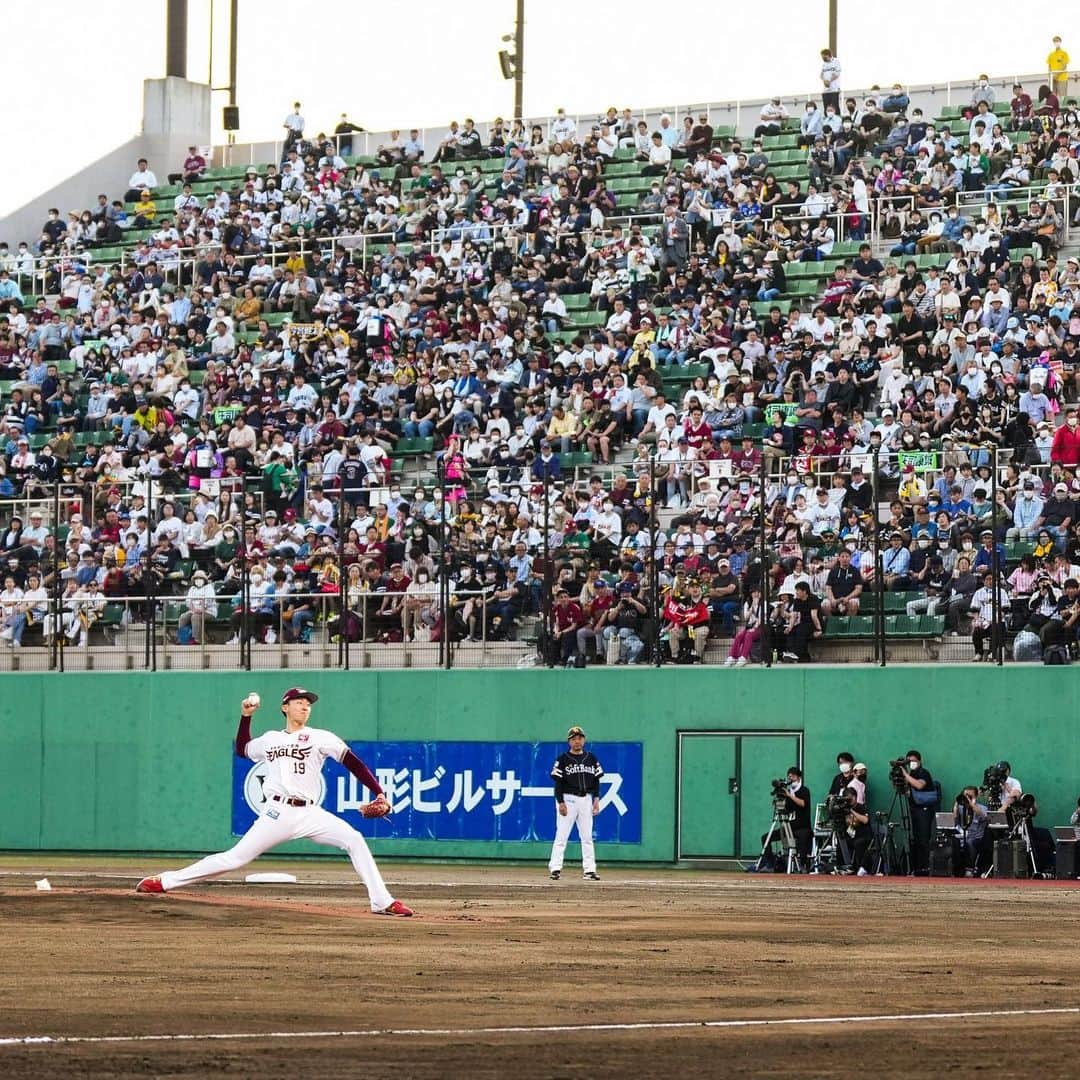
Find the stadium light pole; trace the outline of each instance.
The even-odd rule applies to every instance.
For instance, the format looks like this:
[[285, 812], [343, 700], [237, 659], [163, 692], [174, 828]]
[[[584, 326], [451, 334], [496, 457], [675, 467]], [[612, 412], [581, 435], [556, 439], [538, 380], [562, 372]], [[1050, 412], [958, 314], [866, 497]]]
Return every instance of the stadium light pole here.
[[166, 75], [172, 77], [187, 78], [188, 0], [168, 0], [166, 26]]
[[521, 120], [523, 113], [523, 85], [524, 63], [524, 0], [516, 0], [514, 45], [515, 49], [514, 107], [514, 120]]
[[514, 80], [514, 100], [513, 119], [521, 120], [523, 112], [524, 34], [524, 0], [516, 0], [515, 26], [514, 35], [504, 35], [501, 40], [505, 43], [513, 42], [513, 52], [503, 49], [497, 54], [504, 79]]

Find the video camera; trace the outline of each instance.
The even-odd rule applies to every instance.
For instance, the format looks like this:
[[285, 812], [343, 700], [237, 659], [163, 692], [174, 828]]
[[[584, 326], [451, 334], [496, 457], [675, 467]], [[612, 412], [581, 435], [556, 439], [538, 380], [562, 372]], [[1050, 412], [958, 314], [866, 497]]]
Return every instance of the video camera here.
[[906, 773], [907, 757], [891, 760], [889, 763], [890, 768], [888, 778], [895, 791], [903, 794], [907, 792], [908, 788], [907, 782], [905, 778]]
[[986, 793], [988, 809], [997, 811], [1001, 806], [1005, 782], [1008, 777], [1008, 770], [1002, 762], [989, 765], [984, 771], [983, 782], [979, 790]]
[[771, 799], [774, 812], [779, 814], [792, 812], [787, 796], [789, 790], [789, 786], [786, 780], [780, 779], [773, 779], [771, 782]]
[[834, 795], [829, 795], [826, 800], [825, 813], [831, 827], [838, 831], [846, 829], [852, 804], [848, 800], [844, 793]]

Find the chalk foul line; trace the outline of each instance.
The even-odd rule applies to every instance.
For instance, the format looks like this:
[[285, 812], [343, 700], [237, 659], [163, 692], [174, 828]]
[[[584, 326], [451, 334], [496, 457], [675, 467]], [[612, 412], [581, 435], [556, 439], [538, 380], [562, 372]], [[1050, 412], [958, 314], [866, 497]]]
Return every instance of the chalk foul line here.
[[568, 1025], [503, 1026], [464, 1028], [378, 1028], [347, 1030], [220, 1033], [178, 1033], [94, 1036], [54, 1036], [48, 1035], [0, 1037], [0, 1047], [19, 1046], [175, 1042], [226, 1041], [285, 1039], [332, 1039], [398, 1037], [414, 1038], [435, 1037], [467, 1037], [496, 1035], [596, 1033], [651, 1030], [730, 1029], [827, 1025], [900, 1023], [978, 1019], [1079, 1015], [1080, 1007], [1051, 1007], [1043, 1008], [816, 1017], [681, 1021], [654, 1021]]

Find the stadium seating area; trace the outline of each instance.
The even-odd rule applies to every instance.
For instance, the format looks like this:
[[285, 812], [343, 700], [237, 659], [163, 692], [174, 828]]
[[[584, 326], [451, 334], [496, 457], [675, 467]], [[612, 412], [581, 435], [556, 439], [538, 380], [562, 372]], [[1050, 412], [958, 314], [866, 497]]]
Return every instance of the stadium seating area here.
[[469, 123], [440, 146], [388, 145], [371, 157], [339, 156], [332, 140], [296, 138], [276, 163], [212, 170], [187, 161], [175, 182], [47, 221], [38, 239], [0, 245], [0, 510], [8, 578], [0, 595], [0, 649], [130, 644], [133, 627], [167, 647], [364, 645], [419, 664], [457, 644], [459, 659], [537, 655], [548, 663], [751, 662], [1069, 655], [1080, 616], [1080, 434], [1072, 426], [1080, 332], [1080, 269], [1074, 244], [1080, 127], [1073, 102], [981, 102], [930, 119], [853, 103], [837, 115], [767, 120], [748, 138], [699, 119], [650, 131], [629, 117], [510, 130], [497, 123], [484, 143]]

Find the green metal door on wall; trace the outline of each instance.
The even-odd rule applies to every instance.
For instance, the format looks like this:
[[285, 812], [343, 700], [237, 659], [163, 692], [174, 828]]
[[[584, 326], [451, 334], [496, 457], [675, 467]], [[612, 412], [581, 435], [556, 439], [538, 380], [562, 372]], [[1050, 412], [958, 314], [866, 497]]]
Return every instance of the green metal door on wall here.
[[762, 835], [767, 832], [771, 819], [770, 780], [784, 776], [787, 767], [802, 762], [802, 732], [691, 732], [677, 732], [677, 857], [681, 859], [704, 858], [756, 858], [760, 852]]

